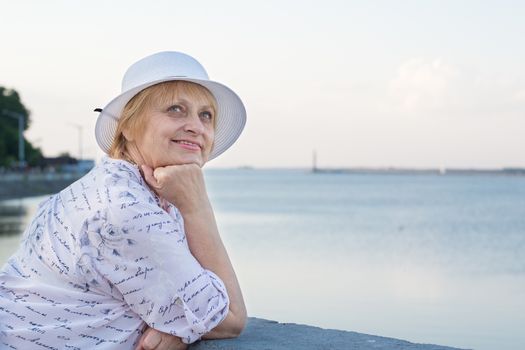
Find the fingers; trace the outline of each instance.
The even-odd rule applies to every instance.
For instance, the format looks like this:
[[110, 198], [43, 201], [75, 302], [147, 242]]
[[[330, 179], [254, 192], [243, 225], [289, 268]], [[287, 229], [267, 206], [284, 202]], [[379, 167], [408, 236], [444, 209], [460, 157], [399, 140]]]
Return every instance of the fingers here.
[[152, 328], [147, 327], [147, 329], [142, 336], [136, 349], [137, 350], [160, 350], [159, 346], [162, 340], [162, 336], [160, 332]]
[[183, 343], [180, 339], [180, 338], [164, 333], [159, 332], [157, 333], [161, 336], [161, 340], [156, 347], [149, 349], [150, 348], [145, 348], [145, 350], [183, 350], [187, 349], [187, 345]]
[[143, 172], [144, 178], [148, 184], [151, 187], [156, 189], [160, 187], [160, 186], [157, 180], [154, 175], [153, 170], [152, 168], [146, 165], [142, 165], [141, 168]]
[[171, 165], [162, 167], [158, 167], [154, 169], [145, 165], [141, 166], [142, 175], [150, 188], [160, 197], [166, 200], [177, 207], [182, 213], [185, 210], [192, 211], [202, 206], [208, 204], [208, 199], [204, 181], [204, 177], [201, 168], [194, 164], [183, 164], [179, 165]]
[[170, 181], [175, 181], [178, 183], [184, 183], [188, 184], [198, 179], [199, 180], [203, 178], [202, 173], [202, 169], [194, 164], [183, 164], [179, 165], [172, 165], [163, 167], [159, 167], [151, 170], [150, 169], [146, 169], [148, 172], [148, 177], [152, 177], [151, 181], [155, 180], [156, 184], [156, 188], [162, 188], [165, 186], [169, 186]]
[[173, 174], [176, 174], [176, 168], [168, 167], [158, 167], [153, 170], [153, 175], [157, 182], [160, 187], [167, 182], [170, 175], [173, 176]]
[[153, 329], [150, 329], [150, 331], [146, 336], [144, 340], [144, 345], [145, 350], [153, 350], [155, 349], [160, 350], [159, 344], [160, 346], [163, 338], [161, 334], [157, 331]]
[[148, 328], [144, 333], [141, 338], [138, 346], [135, 350], [186, 350], [188, 346], [182, 342], [180, 338], [159, 331], [152, 328]]

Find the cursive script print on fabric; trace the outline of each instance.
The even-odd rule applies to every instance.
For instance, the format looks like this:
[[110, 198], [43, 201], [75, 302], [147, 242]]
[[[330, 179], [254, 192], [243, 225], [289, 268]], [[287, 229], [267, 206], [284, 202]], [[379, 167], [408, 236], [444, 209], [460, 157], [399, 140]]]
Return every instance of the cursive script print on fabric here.
[[137, 167], [127, 162], [106, 157], [91, 172], [59, 193], [44, 200], [24, 234], [20, 248], [8, 261], [0, 271], [0, 346], [14, 349], [133, 349], [146, 325], [180, 337], [186, 343], [192, 343], [211, 330], [226, 317], [229, 301], [225, 286], [218, 276], [202, 267], [190, 252], [185, 236], [183, 219], [177, 208], [170, 204], [163, 209], [161, 201], [145, 184]]

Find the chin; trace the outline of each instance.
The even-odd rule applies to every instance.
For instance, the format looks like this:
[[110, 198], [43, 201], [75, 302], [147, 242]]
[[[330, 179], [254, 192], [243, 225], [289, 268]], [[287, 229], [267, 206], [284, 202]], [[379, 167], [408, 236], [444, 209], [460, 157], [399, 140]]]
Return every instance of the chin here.
[[201, 168], [204, 164], [206, 162], [201, 159], [197, 159], [193, 157], [186, 157], [181, 159], [180, 159], [173, 163], [173, 165], [193, 164], [197, 164]]

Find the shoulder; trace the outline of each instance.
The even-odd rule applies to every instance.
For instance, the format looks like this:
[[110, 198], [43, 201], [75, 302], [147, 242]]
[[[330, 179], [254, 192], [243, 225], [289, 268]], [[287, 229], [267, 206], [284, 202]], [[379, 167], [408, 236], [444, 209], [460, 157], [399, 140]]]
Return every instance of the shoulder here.
[[97, 179], [98, 187], [101, 192], [102, 206], [101, 211], [109, 224], [120, 225], [126, 225], [133, 221], [149, 222], [144, 218], [149, 216], [152, 221], [155, 218], [164, 218], [166, 213], [162, 209], [159, 204], [159, 199], [150, 189], [141, 175], [137, 166], [122, 160], [113, 159], [106, 157], [101, 161], [98, 171]]
[[104, 157], [99, 165], [96, 176], [98, 187], [103, 191], [102, 196], [106, 206], [111, 207], [115, 205], [129, 205], [136, 202], [145, 200], [150, 201], [155, 201], [152, 193], [149, 189], [141, 175], [138, 167], [126, 161]]
[[155, 203], [155, 196], [151, 191], [143, 179], [139, 171], [137, 166], [122, 160], [113, 159], [106, 156], [86, 175], [74, 183], [63, 190], [60, 194], [60, 198], [63, 208], [66, 212], [84, 217], [87, 215], [99, 215], [116, 207], [120, 208], [135, 205], [139, 203]]
[[143, 186], [144, 182], [137, 166], [123, 160], [110, 158], [106, 156], [102, 158], [101, 162], [98, 164], [96, 173], [106, 185], [110, 185], [115, 186], [123, 183], [127, 185], [131, 184], [135, 184]]
[[96, 195], [96, 203], [93, 207], [92, 216], [87, 219], [83, 230], [86, 234], [81, 241], [81, 246], [95, 246], [99, 248], [107, 244], [111, 255], [118, 245], [119, 252], [123, 243], [134, 241], [136, 235], [140, 234], [143, 226], [150, 223], [142, 217], [148, 217], [151, 221], [156, 216], [161, 216], [162, 209], [157, 205], [156, 198], [143, 179], [137, 167], [130, 163], [123, 161], [104, 157], [100, 163], [95, 167], [89, 180], [93, 184], [91, 193]]

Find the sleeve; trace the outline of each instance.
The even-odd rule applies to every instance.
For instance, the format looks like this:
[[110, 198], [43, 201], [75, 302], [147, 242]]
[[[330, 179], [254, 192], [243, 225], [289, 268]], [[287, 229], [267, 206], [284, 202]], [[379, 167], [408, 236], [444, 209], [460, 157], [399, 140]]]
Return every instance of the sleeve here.
[[229, 300], [225, 286], [219, 277], [212, 272], [203, 268], [190, 252], [186, 239], [181, 216], [173, 217], [159, 207], [150, 193], [132, 191], [128, 188], [112, 188], [110, 192], [113, 199], [104, 217], [101, 218], [98, 231], [91, 240], [98, 248], [98, 257], [96, 261], [96, 268], [103, 277], [108, 280], [112, 288], [118, 289], [124, 300], [150, 327], [182, 338], [183, 342], [188, 344], [199, 340], [201, 336], [213, 329], [226, 317], [229, 307]]

